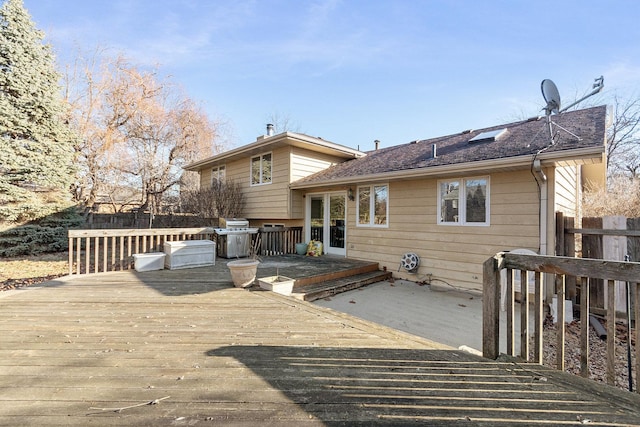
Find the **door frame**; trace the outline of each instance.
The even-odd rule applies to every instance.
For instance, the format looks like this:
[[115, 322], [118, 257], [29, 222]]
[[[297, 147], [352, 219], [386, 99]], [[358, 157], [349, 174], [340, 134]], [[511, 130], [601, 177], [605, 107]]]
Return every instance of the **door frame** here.
[[[322, 197], [323, 201], [323, 253], [334, 255], [342, 256], [346, 257], [347, 237], [347, 191], [330, 191], [329, 192], [309, 193], [305, 194], [305, 241], [309, 242], [311, 239], [311, 199]], [[330, 242], [330, 197], [337, 195], [344, 197], [345, 215], [344, 219], [345, 223], [344, 230], [344, 241], [343, 248], [330, 247], [328, 243]]]

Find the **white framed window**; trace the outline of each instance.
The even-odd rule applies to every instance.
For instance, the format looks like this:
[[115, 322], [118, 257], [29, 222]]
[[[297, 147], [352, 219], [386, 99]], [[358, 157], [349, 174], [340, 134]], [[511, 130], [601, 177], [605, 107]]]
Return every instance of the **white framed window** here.
[[442, 180], [438, 181], [438, 224], [447, 225], [460, 225], [475, 226], [490, 225], [490, 182], [489, 177], [473, 177], [471, 178], [466, 178]]
[[359, 186], [357, 198], [357, 226], [376, 227], [388, 227], [388, 201], [389, 195], [388, 188], [388, 184], [375, 184], [373, 185]]
[[266, 153], [261, 155], [257, 156], [251, 158], [251, 185], [271, 184], [272, 180], [272, 153]]
[[216, 182], [221, 182], [225, 181], [226, 173], [226, 168], [225, 164], [220, 166], [214, 167], [211, 170], [211, 183], [213, 184]]

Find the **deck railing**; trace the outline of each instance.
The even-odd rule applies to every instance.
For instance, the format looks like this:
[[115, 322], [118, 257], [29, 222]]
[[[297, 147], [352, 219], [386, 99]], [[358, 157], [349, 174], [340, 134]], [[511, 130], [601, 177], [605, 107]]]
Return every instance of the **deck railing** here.
[[[159, 252], [164, 251], [164, 242], [168, 241], [208, 239], [216, 242], [217, 238], [212, 227], [201, 227], [199, 228], [122, 229], [69, 230], [68, 234], [69, 244], [68, 254], [69, 274], [85, 274], [132, 269], [133, 255], [140, 253]], [[260, 255], [269, 256], [295, 253], [295, 244], [303, 241], [302, 227], [269, 227], [258, 230], [261, 241]]]
[[68, 234], [69, 244], [69, 274], [83, 274], [132, 269], [133, 254], [163, 251], [165, 241], [210, 239], [215, 241], [215, 235], [212, 227], [201, 227], [199, 228], [170, 228], [148, 229], [109, 229], [87, 230], [69, 230]]
[[265, 227], [259, 229], [260, 238], [261, 240], [260, 255], [269, 256], [292, 254], [296, 252], [295, 244], [303, 242], [303, 227]]
[[[581, 376], [589, 377], [589, 294], [590, 282], [603, 283], [608, 292], [606, 318], [607, 341], [606, 346], [606, 381], [611, 385], [615, 384], [616, 300], [614, 296], [616, 281], [627, 282], [631, 290], [630, 304], [636, 321], [635, 336], [635, 363], [634, 370], [637, 378], [640, 371], [640, 329], [637, 322], [640, 317], [640, 263], [577, 258], [518, 254], [502, 252], [485, 261], [483, 268], [484, 295], [483, 304], [483, 356], [495, 360], [499, 355], [501, 333], [500, 328], [501, 296], [505, 295], [504, 303], [506, 314], [506, 330], [503, 335], [506, 340], [507, 355], [518, 356], [525, 361], [543, 364], [543, 336], [544, 306], [543, 277], [549, 277], [555, 285], [557, 322], [556, 349], [556, 368], [564, 371], [565, 355], [565, 284], [568, 278], [575, 278], [580, 290], [580, 328]], [[520, 298], [520, 320], [516, 320], [516, 304], [513, 274], [519, 274], [522, 292]], [[534, 301], [529, 301], [528, 274], [533, 274], [535, 278]], [[534, 317], [533, 332], [531, 336], [529, 314], [532, 308]], [[520, 333], [520, 353], [516, 353], [516, 331]], [[506, 283], [501, 283], [501, 270], [506, 270]], [[533, 358], [530, 358], [529, 343], [533, 337]], [[501, 286], [507, 287], [502, 291]]]

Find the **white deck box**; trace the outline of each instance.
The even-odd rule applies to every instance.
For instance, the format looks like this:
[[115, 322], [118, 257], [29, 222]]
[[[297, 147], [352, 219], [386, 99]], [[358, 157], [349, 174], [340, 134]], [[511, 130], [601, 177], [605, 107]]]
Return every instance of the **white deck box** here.
[[134, 263], [134, 267], [136, 271], [141, 272], [145, 271], [162, 270], [164, 267], [165, 253], [161, 252], [154, 252], [150, 253], [133, 254]]
[[165, 267], [172, 270], [176, 269], [197, 267], [215, 265], [215, 243], [210, 240], [188, 240], [186, 241], [172, 241], [164, 243], [164, 251], [166, 255], [164, 262]]

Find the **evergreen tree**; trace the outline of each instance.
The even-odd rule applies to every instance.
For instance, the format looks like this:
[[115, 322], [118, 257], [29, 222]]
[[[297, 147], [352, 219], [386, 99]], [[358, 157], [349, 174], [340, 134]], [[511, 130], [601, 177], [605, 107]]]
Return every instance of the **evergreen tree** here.
[[57, 211], [68, 204], [70, 199], [69, 188], [75, 177], [73, 162], [75, 137], [67, 122], [67, 109], [61, 94], [60, 77], [55, 68], [55, 62], [50, 46], [44, 43], [44, 35], [35, 26], [21, 0], [6, 0], [0, 9], [0, 221], [20, 221], [38, 218]]

